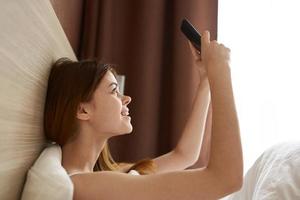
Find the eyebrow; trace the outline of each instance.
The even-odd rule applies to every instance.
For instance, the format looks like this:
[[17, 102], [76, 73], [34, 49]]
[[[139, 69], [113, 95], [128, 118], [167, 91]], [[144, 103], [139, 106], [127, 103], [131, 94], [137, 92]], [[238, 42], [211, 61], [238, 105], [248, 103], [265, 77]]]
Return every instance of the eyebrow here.
[[111, 85], [116, 85], [116, 87], [118, 87], [118, 83], [114, 82], [113, 82], [107, 87], [113, 86]]

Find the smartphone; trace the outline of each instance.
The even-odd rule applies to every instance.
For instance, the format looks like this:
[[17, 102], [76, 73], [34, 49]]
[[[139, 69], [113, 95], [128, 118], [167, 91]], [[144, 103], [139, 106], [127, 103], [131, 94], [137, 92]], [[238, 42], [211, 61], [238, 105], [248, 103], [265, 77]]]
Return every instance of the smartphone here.
[[201, 35], [188, 20], [184, 18], [182, 21], [181, 26], [181, 28], [180, 28], [183, 33], [191, 42], [195, 48], [199, 51], [201, 51]]

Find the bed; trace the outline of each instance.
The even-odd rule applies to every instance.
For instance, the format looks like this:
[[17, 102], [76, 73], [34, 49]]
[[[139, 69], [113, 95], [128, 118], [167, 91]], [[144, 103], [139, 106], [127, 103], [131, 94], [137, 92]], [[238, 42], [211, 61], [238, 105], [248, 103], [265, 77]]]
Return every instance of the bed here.
[[248, 171], [245, 176], [243, 186], [241, 190], [228, 196], [221, 200], [296, 200], [300, 199], [300, 142], [285, 142], [273, 146], [266, 150], [256, 161], [253, 165]]

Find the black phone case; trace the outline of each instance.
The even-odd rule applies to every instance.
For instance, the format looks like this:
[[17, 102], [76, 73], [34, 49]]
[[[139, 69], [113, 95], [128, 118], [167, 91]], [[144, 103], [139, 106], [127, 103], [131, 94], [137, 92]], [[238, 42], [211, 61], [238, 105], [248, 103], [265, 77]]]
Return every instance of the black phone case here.
[[181, 26], [181, 30], [184, 34], [192, 43], [198, 51], [201, 51], [201, 35], [193, 26], [187, 19], [183, 19], [182, 22]]

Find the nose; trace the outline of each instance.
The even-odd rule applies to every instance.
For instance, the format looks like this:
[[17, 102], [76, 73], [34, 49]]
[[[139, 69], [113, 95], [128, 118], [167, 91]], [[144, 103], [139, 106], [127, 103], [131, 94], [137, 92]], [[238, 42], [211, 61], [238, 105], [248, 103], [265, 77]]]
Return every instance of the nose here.
[[131, 101], [131, 97], [129, 96], [124, 95], [123, 97], [123, 101], [122, 99], [124, 105], [128, 105]]

